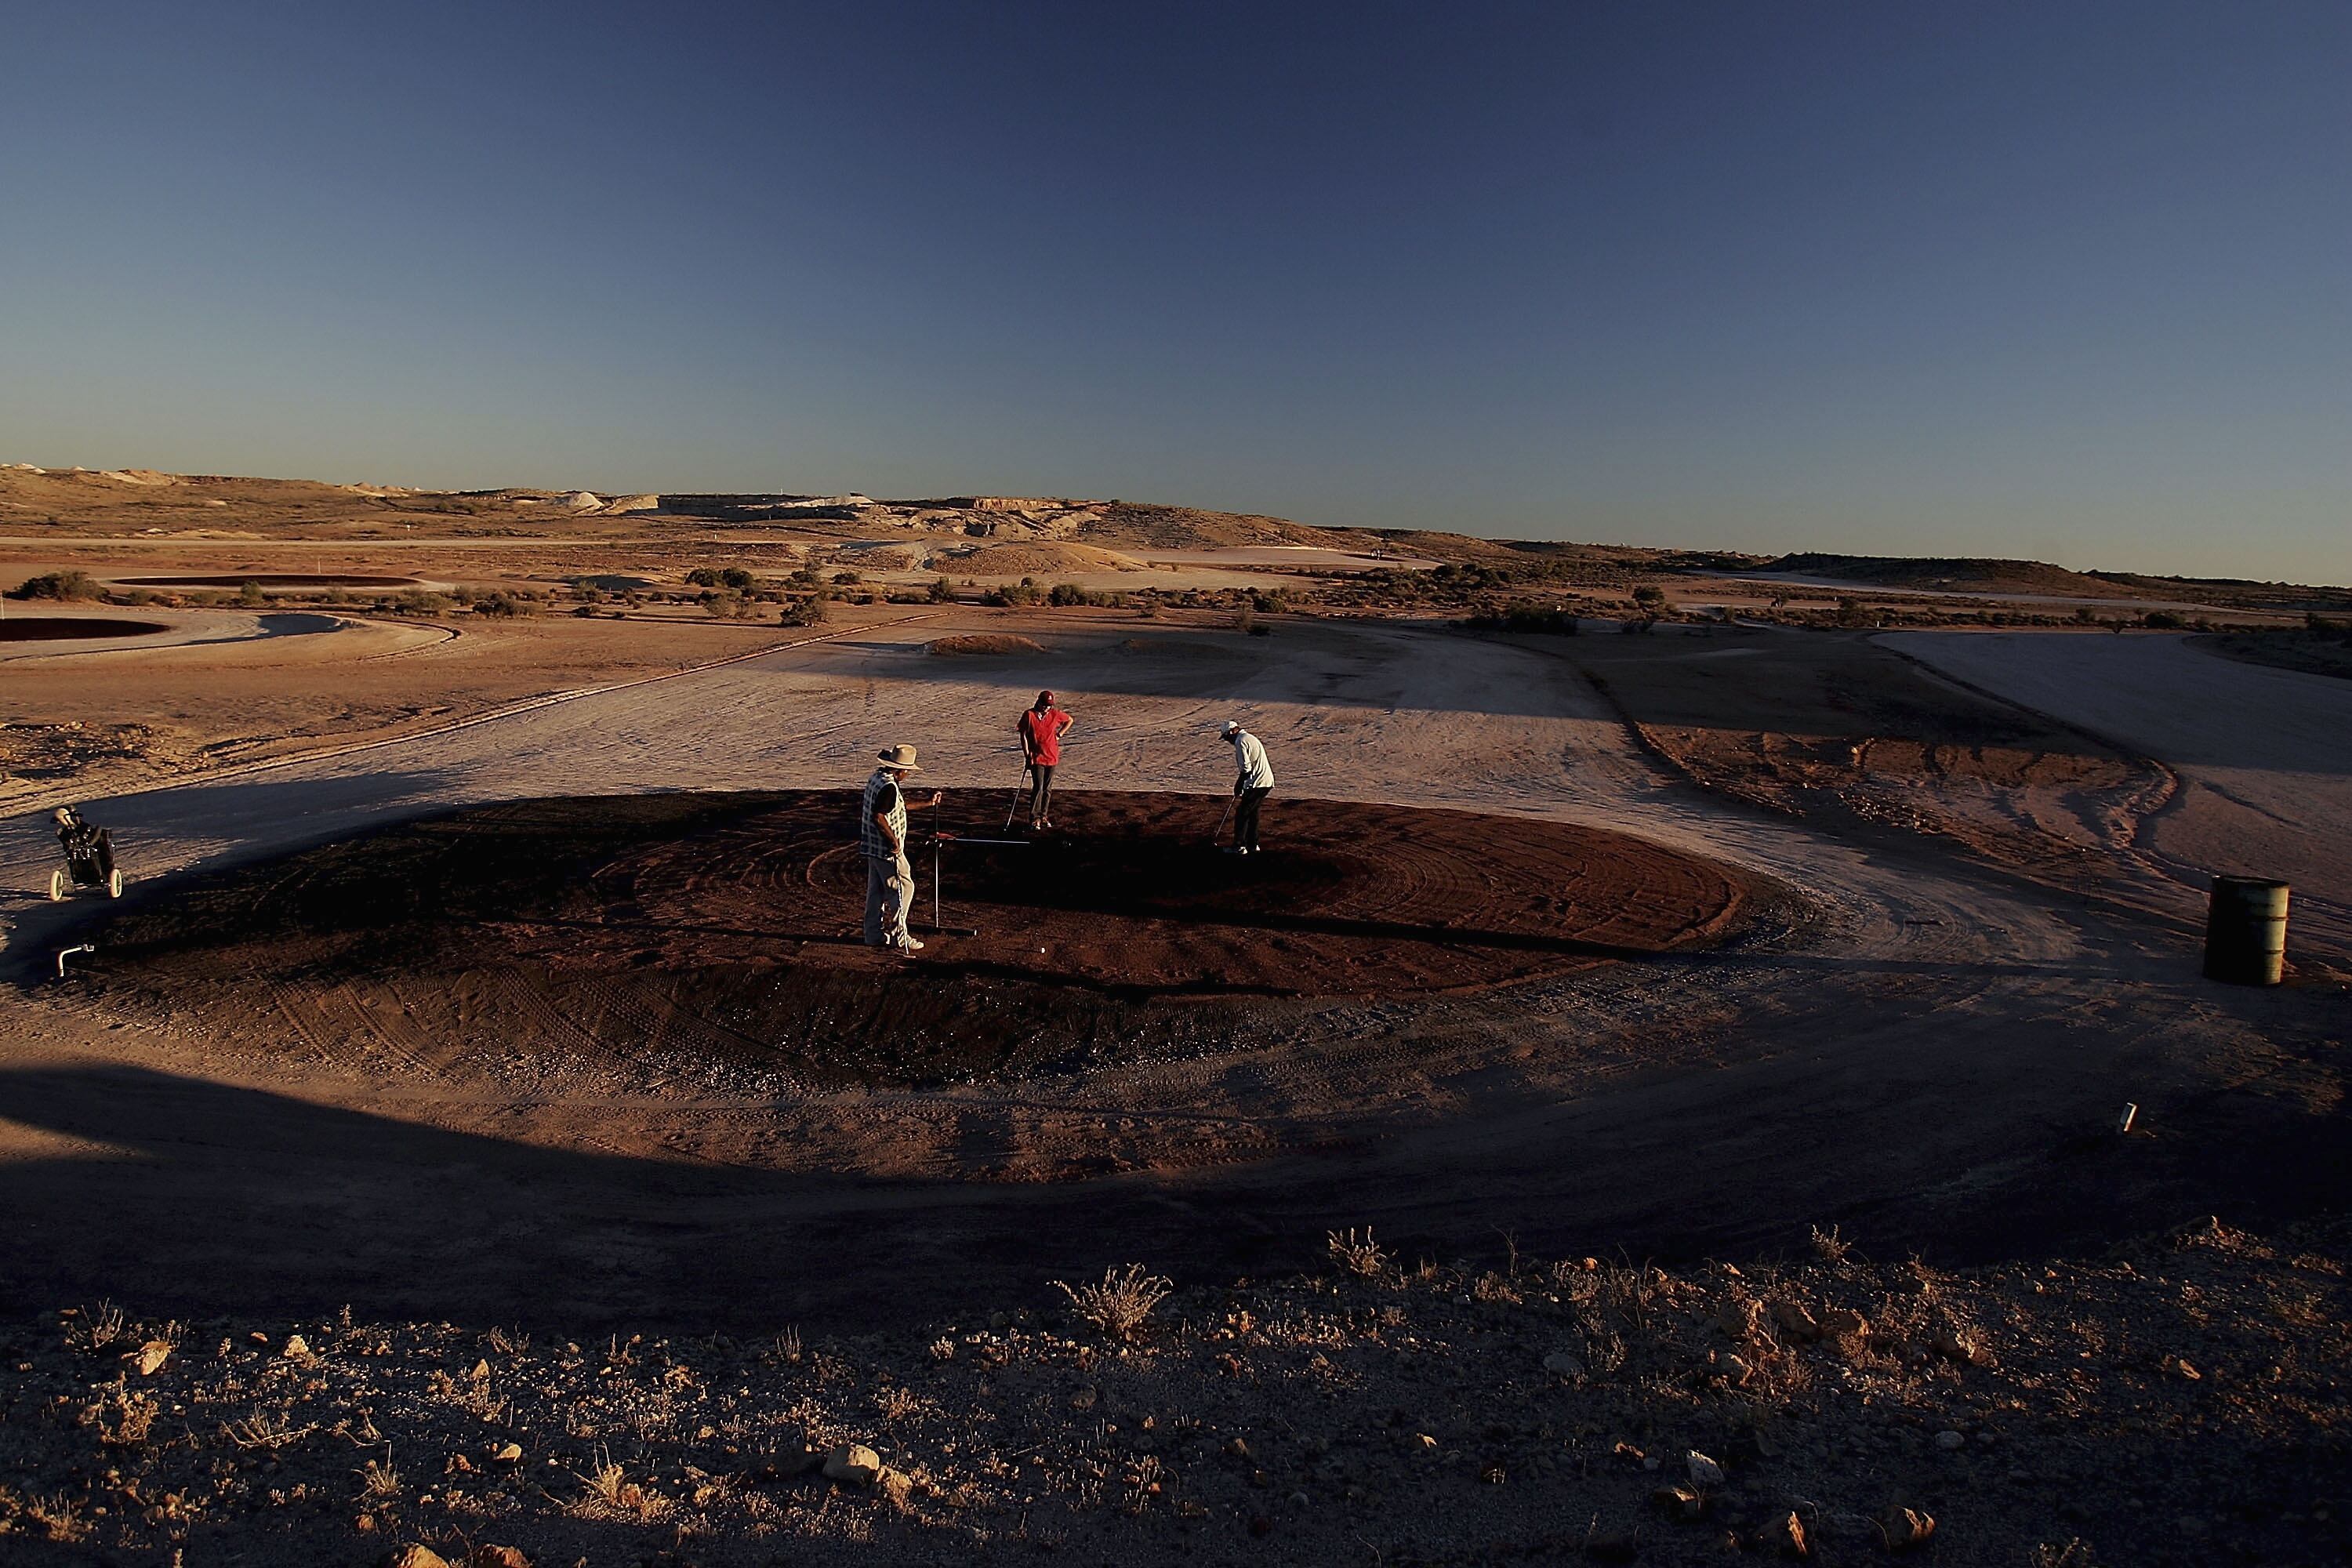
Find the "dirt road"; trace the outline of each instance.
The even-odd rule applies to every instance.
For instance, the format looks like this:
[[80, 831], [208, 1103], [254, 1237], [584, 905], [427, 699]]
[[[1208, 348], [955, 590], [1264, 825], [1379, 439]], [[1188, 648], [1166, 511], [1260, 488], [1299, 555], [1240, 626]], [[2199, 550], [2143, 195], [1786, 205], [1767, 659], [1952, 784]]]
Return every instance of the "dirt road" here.
[[[506, 1082], [490, 1068], [257, 1056], [39, 987], [0, 1002], [0, 1203], [27, 1218], [0, 1292], [35, 1305], [100, 1291], [196, 1305], [312, 1302], [418, 1315], [821, 1321], [983, 1305], [1118, 1258], [1208, 1274], [1313, 1250], [1326, 1227], [1371, 1222], [1410, 1251], [1479, 1252], [1505, 1231], [1553, 1248], [1755, 1249], [1834, 1220], [1877, 1244], [1964, 1256], [2080, 1242], [2192, 1211], [2267, 1212], [2341, 1195], [2336, 991], [2233, 992], [2197, 978], [2193, 932], [2019, 881], [1932, 844], [1844, 837], [1698, 792], [1655, 762], [1570, 662], [1517, 647], [1386, 625], [1285, 623], [1272, 638], [1170, 629], [1129, 617], [1039, 622], [1045, 655], [968, 660], [927, 656], [928, 638], [1013, 621], [956, 610], [693, 676], [550, 706], [422, 742], [103, 803], [140, 877], [252, 859], [442, 806], [578, 793], [854, 784], [879, 744], [920, 744], [932, 782], [1003, 799], [1018, 774], [1011, 721], [1041, 685], [1076, 712], [1066, 787], [1215, 791], [1231, 777], [1213, 724], [1236, 716], [1266, 740], [1287, 798], [1447, 805], [1630, 831], [1800, 889], [1799, 918], [1731, 949], [1542, 980], [1475, 999], [1283, 1004], [1242, 1036], [1192, 1056], [936, 1089], [745, 1090], [686, 1058], [637, 1060], [569, 1084]], [[59, 913], [20, 894], [6, 909], [8, 960], [29, 974], [68, 928]], [[50, 862], [37, 823], [0, 832], [0, 881], [29, 889]], [[2126, 1142], [2100, 1135], [2124, 1100], [2139, 1101], [2149, 1135]]]

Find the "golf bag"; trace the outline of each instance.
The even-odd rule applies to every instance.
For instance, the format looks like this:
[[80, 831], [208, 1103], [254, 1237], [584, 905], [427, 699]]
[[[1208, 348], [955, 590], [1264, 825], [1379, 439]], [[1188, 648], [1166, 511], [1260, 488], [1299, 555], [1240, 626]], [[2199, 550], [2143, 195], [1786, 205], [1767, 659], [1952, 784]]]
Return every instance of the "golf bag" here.
[[110, 830], [89, 824], [73, 807], [67, 806], [55, 813], [58, 835], [67, 866], [53, 872], [48, 891], [52, 901], [64, 900], [70, 887], [100, 887], [113, 899], [121, 896], [123, 882], [121, 871], [116, 868]]

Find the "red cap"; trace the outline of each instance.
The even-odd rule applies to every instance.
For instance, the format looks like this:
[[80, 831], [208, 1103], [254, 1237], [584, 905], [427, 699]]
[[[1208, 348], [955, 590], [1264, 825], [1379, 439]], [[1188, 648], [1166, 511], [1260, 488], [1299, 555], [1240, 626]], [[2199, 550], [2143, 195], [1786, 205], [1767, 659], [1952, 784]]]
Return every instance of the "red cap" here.
[[1055, 699], [1055, 694], [1050, 690], [1040, 690], [1037, 699], [1037, 705], [1042, 707], [1052, 705]]

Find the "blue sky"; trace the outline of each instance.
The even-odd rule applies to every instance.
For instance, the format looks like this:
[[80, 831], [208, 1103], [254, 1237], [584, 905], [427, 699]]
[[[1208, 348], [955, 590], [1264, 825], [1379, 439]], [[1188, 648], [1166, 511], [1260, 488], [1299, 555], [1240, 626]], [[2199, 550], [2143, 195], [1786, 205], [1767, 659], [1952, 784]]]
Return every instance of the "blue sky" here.
[[1728, 548], [2040, 556], [2073, 565], [2347, 581], [2352, 561], [2352, 6], [2285, 5], [1017, 6], [19, 5], [0, 40], [0, 459], [478, 486], [1107, 494], [1375, 525]]

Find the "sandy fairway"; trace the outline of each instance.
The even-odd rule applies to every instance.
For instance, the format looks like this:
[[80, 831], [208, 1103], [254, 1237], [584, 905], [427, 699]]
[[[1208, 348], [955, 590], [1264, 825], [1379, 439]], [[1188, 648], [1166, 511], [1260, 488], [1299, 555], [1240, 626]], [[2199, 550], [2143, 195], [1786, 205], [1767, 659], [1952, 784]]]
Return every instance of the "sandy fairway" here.
[[2165, 874], [2200, 893], [2212, 873], [2276, 878], [2294, 883], [2294, 939], [2341, 960], [2352, 955], [2352, 682], [2221, 658], [2174, 635], [2059, 636], [1903, 633], [1881, 640], [1966, 681], [2083, 727], [2160, 762], [2179, 777], [2179, 792], [2146, 825], [2137, 847]]
[[[0, 1005], [0, 1199], [26, 1220], [7, 1289], [27, 1306], [100, 1288], [193, 1303], [362, 1301], [428, 1314], [712, 1319], [888, 1312], [872, 1280], [927, 1278], [926, 1313], [1023, 1281], [1139, 1255], [1177, 1271], [1250, 1267], [1369, 1219], [1402, 1244], [1450, 1252], [1510, 1229], [1529, 1246], [1754, 1248], [1835, 1219], [1885, 1245], [1976, 1256], [2173, 1218], [2183, 1205], [2293, 1208], [2332, 1194], [2336, 1078], [2319, 1046], [2341, 1022], [2334, 991], [2237, 992], [2198, 979], [2193, 929], [2019, 879], [1930, 839], [1829, 830], [1694, 788], [1659, 761], [1570, 658], [1395, 625], [1284, 622], [1271, 638], [1171, 627], [1120, 616], [1033, 620], [950, 608], [673, 679], [561, 701], [416, 741], [101, 803], [139, 878], [247, 862], [439, 807], [581, 793], [847, 787], [883, 743], [920, 744], [931, 783], [1002, 804], [1017, 773], [1012, 718], [1045, 684], [1078, 716], [1062, 784], [1071, 789], [1215, 792], [1231, 777], [1213, 724], [1237, 716], [1264, 736], [1282, 777], [1279, 797], [1456, 807], [1632, 833], [1794, 889], [1792, 912], [1727, 948], [1537, 979], [1474, 998], [1272, 1000], [1201, 1051], [926, 1088], [754, 1086], [689, 1051], [653, 1048], [561, 1082], [401, 1050], [414, 1002], [357, 1010], [329, 988], [254, 1004], [250, 1033], [308, 1047], [258, 1058], [178, 1018], [121, 1011], [79, 985], [36, 987]], [[76, 918], [20, 892], [5, 910], [10, 959], [29, 977]], [[1003, 628], [1033, 633], [1047, 651], [1003, 660], [926, 658], [933, 637]], [[0, 834], [0, 878], [26, 890], [52, 854], [39, 825], [19, 819]], [[2095, 1139], [2127, 1098], [2159, 1132], [2126, 1146]], [[1730, 680], [1720, 723], [1743, 725], [1755, 702]]]

